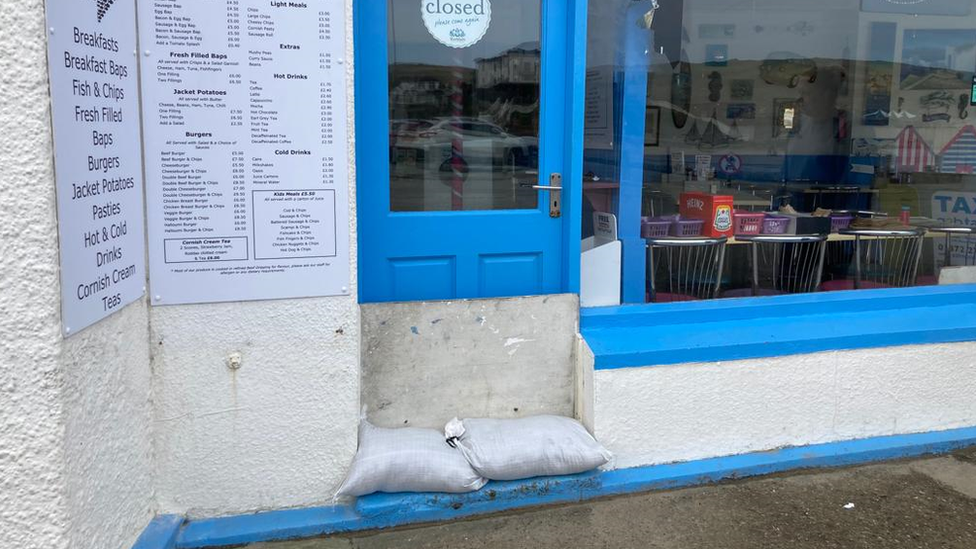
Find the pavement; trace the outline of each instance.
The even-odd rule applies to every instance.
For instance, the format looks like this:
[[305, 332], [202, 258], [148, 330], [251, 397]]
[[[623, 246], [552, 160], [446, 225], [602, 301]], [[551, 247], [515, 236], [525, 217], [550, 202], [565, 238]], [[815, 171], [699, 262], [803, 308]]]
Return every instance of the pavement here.
[[945, 456], [837, 469], [796, 472], [685, 489], [656, 492], [501, 514], [446, 523], [293, 542], [255, 544], [248, 549], [370, 549], [393, 548], [455, 549], [493, 548], [570, 549], [580, 548], [703, 549], [765, 548], [774, 549], [875, 549], [976, 548], [976, 447]]

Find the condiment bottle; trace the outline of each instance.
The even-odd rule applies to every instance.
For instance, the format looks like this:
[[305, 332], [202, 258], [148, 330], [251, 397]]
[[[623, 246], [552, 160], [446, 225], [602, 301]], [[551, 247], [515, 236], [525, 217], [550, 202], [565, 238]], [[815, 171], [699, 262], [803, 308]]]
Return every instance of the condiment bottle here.
[[911, 208], [907, 205], [903, 205], [901, 209], [900, 216], [900, 222], [904, 225], [910, 225], [911, 219]]

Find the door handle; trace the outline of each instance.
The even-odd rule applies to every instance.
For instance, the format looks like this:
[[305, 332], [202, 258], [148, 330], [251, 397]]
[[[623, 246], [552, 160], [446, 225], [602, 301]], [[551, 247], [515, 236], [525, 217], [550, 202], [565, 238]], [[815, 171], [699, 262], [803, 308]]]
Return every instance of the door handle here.
[[550, 198], [550, 217], [558, 219], [561, 215], [561, 191], [563, 190], [562, 183], [562, 175], [558, 173], [552, 173], [549, 179], [549, 185], [540, 185], [529, 182], [520, 182], [519, 187], [537, 190], [550, 191], [549, 200]]
[[550, 175], [548, 186], [536, 185], [532, 187], [538, 190], [546, 190], [550, 191], [549, 197], [550, 201], [550, 218], [559, 218], [561, 215], [561, 202], [562, 180], [562, 175], [559, 173], [554, 173]]

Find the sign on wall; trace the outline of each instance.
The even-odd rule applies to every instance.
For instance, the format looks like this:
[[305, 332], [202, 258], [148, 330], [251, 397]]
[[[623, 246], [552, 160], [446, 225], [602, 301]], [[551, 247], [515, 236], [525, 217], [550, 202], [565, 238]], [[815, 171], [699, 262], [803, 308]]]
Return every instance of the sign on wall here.
[[483, 38], [490, 26], [491, 20], [491, 5], [490, 0], [421, 0], [421, 15], [428, 32], [440, 43], [453, 48], [465, 48], [473, 46]]
[[[940, 224], [945, 226], [976, 227], [976, 193], [952, 191], [940, 191], [933, 194], [932, 199], [932, 218]], [[973, 248], [976, 244], [971, 236], [952, 236], [948, 241], [950, 258], [953, 266], [964, 266], [976, 256], [976, 252]], [[946, 266], [947, 252], [946, 247], [947, 239], [941, 236], [936, 239], [933, 247], [935, 255], [934, 260], [937, 269]]]
[[143, 53], [142, 80], [152, 304], [156, 305], [340, 295], [349, 293], [349, 235], [344, 2], [139, 0], [139, 24]]
[[142, 169], [139, 127], [135, 13], [134, 0], [47, 0], [46, 8], [49, 33], [48, 50], [54, 138], [62, 296], [62, 329], [65, 336], [73, 335], [145, 295], [145, 264]]
[[597, 68], [587, 69], [584, 110], [584, 126], [585, 148], [592, 149], [613, 149], [613, 123], [614, 115], [613, 92], [613, 68], [609, 66], [602, 66]]

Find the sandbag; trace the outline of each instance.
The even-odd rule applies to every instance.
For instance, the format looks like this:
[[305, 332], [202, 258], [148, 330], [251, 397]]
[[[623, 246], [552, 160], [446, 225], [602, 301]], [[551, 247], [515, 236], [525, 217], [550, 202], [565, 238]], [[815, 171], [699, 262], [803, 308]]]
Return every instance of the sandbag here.
[[569, 475], [591, 470], [610, 462], [611, 454], [590, 435], [583, 426], [573, 419], [559, 416], [542, 415], [518, 419], [477, 419], [453, 420], [445, 427], [445, 434], [449, 442], [457, 446], [477, 473], [491, 480], [515, 480], [540, 476]]
[[460, 452], [446, 443], [442, 434], [434, 429], [409, 428], [387, 429], [374, 426], [364, 419], [360, 422], [359, 435], [359, 447], [349, 472], [335, 496], [360, 496], [378, 492], [435, 492], [460, 493], [476, 491], [488, 481], [475, 472]]

